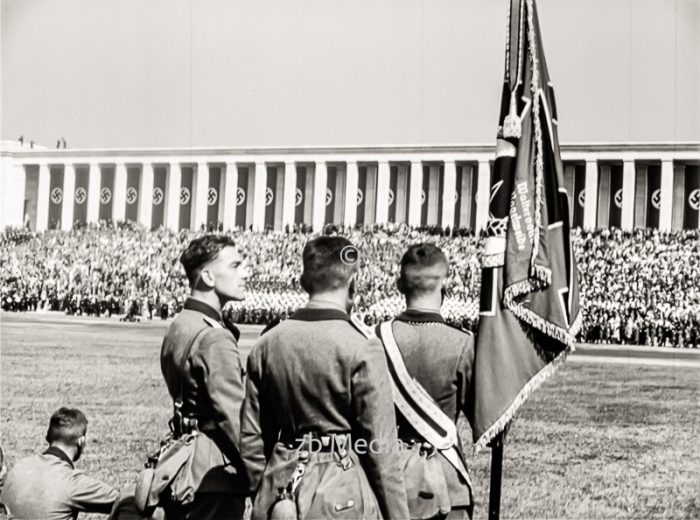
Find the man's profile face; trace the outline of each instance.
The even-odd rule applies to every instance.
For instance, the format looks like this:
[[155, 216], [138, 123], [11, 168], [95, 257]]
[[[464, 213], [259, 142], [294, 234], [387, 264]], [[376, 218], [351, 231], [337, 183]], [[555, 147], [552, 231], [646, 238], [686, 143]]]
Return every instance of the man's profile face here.
[[246, 283], [248, 276], [248, 262], [240, 253], [237, 247], [233, 246], [226, 246], [219, 253], [216, 258], [204, 267], [203, 271], [208, 270], [213, 281], [214, 289], [222, 302], [233, 300], [240, 301], [245, 299]]

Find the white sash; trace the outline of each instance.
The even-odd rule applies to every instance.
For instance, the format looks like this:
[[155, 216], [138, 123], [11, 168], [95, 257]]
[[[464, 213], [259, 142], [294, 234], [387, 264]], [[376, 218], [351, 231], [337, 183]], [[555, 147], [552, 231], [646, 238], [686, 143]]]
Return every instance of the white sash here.
[[402, 356], [395, 339], [392, 328], [393, 320], [380, 324], [381, 340], [392, 368], [392, 384], [395, 404], [398, 410], [422, 438], [434, 446], [460, 474], [471, 489], [471, 481], [464, 461], [457, 447], [457, 431], [455, 423], [445, 414], [420, 383], [408, 373]]

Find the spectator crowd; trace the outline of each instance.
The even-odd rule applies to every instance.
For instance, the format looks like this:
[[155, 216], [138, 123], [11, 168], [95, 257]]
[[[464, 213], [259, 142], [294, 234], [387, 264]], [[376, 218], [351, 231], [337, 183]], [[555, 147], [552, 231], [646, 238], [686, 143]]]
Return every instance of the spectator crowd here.
[[[3, 311], [50, 310], [89, 316], [118, 315], [127, 320], [171, 317], [181, 309], [187, 294], [187, 280], [178, 260], [180, 252], [196, 233], [191, 231], [146, 230], [132, 224], [108, 225], [104, 223], [62, 231], [35, 233], [21, 229], [9, 229], [0, 235], [0, 301]], [[583, 323], [578, 340], [593, 343], [621, 343], [658, 346], [700, 347], [700, 232], [694, 230], [663, 232], [654, 229], [585, 231], [574, 229], [573, 241], [580, 274]], [[357, 229], [328, 226], [324, 232], [345, 234], [361, 251], [356, 307], [357, 314], [369, 325], [396, 315], [404, 307], [396, 286], [400, 257], [407, 244], [425, 241], [435, 242], [449, 256], [451, 267], [443, 313], [448, 321], [474, 331], [477, 325], [480, 278], [479, 239], [467, 231], [433, 228], [411, 229], [401, 224]], [[283, 318], [305, 303], [306, 297], [299, 284], [301, 251], [309, 236], [309, 229], [288, 229], [284, 231], [257, 232], [238, 230], [228, 232], [252, 262], [246, 301], [227, 306], [226, 317], [237, 323], [265, 324]]]

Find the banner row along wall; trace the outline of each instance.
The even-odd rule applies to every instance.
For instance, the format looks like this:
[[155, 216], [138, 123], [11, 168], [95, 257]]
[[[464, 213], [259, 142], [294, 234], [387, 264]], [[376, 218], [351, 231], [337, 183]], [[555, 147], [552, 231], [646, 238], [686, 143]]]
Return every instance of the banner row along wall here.
[[[76, 223], [132, 220], [152, 229], [164, 226], [173, 229], [226, 228], [281, 229], [294, 224], [308, 224], [318, 231], [326, 224], [357, 225], [381, 223], [406, 223], [412, 226], [437, 226], [481, 230], [487, 223], [493, 157], [488, 153], [454, 153], [452, 157], [441, 151], [423, 147], [425, 157], [416, 156], [413, 149], [407, 150], [411, 157], [401, 158], [394, 148], [386, 151], [387, 158], [332, 157], [327, 160], [289, 157], [250, 158], [222, 157], [184, 158], [179, 157], [121, 158], [81, 150], [80, 157], [68, 157], [70, 150], [2, 153], [2, 227], [28, 225], [32, 230], [69, 229]], [[594, 149], [563, 151], [564, 175], [562, 182], [569, 195], [571, 224], [589, 229], [599, 227], [679, 229], [700, 228], [700, 147], [693, 145], [638, 149], [623, 147], [616, 158], [608, 148]]]

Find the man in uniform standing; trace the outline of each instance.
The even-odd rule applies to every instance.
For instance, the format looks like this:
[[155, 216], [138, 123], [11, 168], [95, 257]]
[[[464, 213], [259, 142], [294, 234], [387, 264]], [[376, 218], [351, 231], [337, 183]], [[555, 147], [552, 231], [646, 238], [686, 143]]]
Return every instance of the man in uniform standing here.
[[303, 518], [407, 518], [408, 512], [399, 457], [391, 451], [397, 442], [391, 388], [386, 360], [380, 346], [368, 348], [365, 336], [350, 322], [349, 313], [354, 295], [359, 252], [346, 238], [322, 236], [307, 243], [303, 251], [303, 272], [300, 283], [309, 296], [308, 305], [262, 335], [249, 356], [247, 390], [241, 417], [241, 449], [255, 495], [252, 516], [254, 520], [286, 515]]
[[[405, 365], [410, 387], [412, 379], [420, 385], [436, 408], [420, 409], [438, 424], [440, 417], [456, 426], [459, 413], [467, 411], [467, 395], [470, 383], [474, 354], [474, 336], [470, 333], [447, 324], [441, 314], [449, 268], [447, 258], [436, 245], [425, 243], [411, 246], [401, 259], [398, 289], [405, 297], [407, 309], [390, 323], [377, 327], [378, 338], [371, 340], [369, 344], [391, 341], [399, 348], [400, 364]], [[438, 450], [425, 437], [415, 423], [407, 419], [397, 405], [398, 435], [405, 449], [403, 453], [406, 466], [404, 475], [411, 518], [417, 519], [438, 518], [456, 519], [469, 517], [473, 508], [471, 486], [462, 454], [461, 440], [458, 435], [454, 436], [452, 449]], [[390, 360], [392, 375], [396, 380], [398, 371]]]
[[182, 430], [198, 429], [191, 471], [196, 491], [194, 502], [186, 506], [172, 505], [165, 507], [167, 518], [200, 519], [235, 519], [243, 516], [248, 485], [239, 450], [239, 414], [244, 395], [243, 375], [237, 342], [240, 333], [233, 326], [231, 331], [224, 325], [221, 312], [225, 302], [244, 299], [247, 264], [232, 239], [224, 235], [206, 235], [191, 241], [180, 259], [189, 280], [191, 295], [185, 302], [183, 311], [173, 320], [166, 333], [161, 349], [161, 368], [171, 397], [176, 400], [182, 395], [183, 404], [180, 414], [183, 418]]
[[74, 520], [80, 512], [109, 514], [120, 493], [115, 488], [86, 474], [82, 471], [75, 468], [74, 464], [82, 454], [86, 444], [87, 420], [83, 413], [78, 409], [60, 408], [51, 417], [46, 438], [50, 446], [43, 453], [25, 458], [16, 463], [7, 476], [0, 495], [0, 501], [9, 511], [10, 517], [15, 519]]

